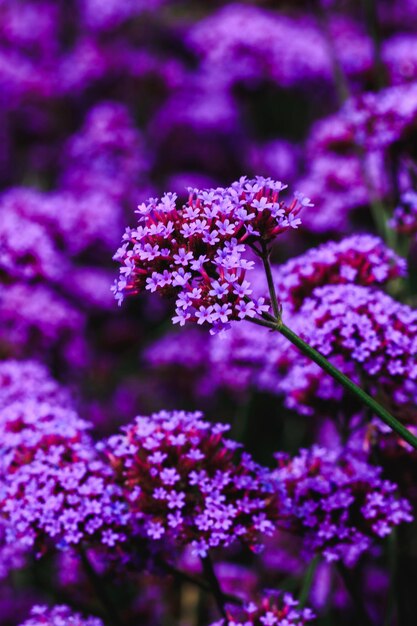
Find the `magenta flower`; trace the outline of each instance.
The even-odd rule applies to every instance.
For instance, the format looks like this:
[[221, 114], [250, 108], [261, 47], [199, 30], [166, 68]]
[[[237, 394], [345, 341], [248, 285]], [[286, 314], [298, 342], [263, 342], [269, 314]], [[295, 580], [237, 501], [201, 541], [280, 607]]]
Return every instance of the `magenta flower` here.
[[298, 213], [303, 206], [310, 206], [309, 199], [299, 194], [288, 205], [278, 196], [285, 187], [282, 183], [259, 177], [252, 180], [242, 178], [229, 187], [209, 190], [190, 190], [189, 202], [180, 207], [175, 194], [166, 194], [161, 200], [153, 199], [139, 207], [139, 226], [135, 229], [127, 229], [122, 246], [113, 257], [121, 263], [120, 276], [114, 287], [115, 298], [121, 303], [125, 296], [147, 290], [176, 298], [176, 310], [172, 322], [184, 325], [187, 321], [210, 325], [215, 329], [225, 327], [229, 321], [252, 317], [268, 309], [263, 298], [254, 298], [246, 275], [254, 268], [256, 255], [261, 253], [259, 246], [265, 246], [282, 233], [299, 225]]
[[145, 532], [151, 539], [170, 538], [181, 545], [191, 544], [196, 555], [204, 557], [210, 548], [230, 545], [237, 538], [251, 547], [256, 547], [259, 535], [273, 533], [277, 507], [269, 472], [255, 463], [248, 454], [241, 451], [239, 444], [225, 438], [224, 434], [230, 427], [222, 424], [211, 424], [203, 420], [201, 413], [171, 412], [162, 411], [149, 417], [138, 416], [132, 425], [125, 427], [123, 434], [111, 437], [104, 446], [132, 510], [138, 519], [143, 521]]
[[279, 465], [275, 476], [284, 492], [287, 509], [286, 527], [303, 537], [305, 551], [309, 554], [316, 552], [323, 555], [327, 561], [341, 560], [348, 566], [354, 565], [361, 555], [370, 548], [375, 541], [390, 534], [393, 528], [403, 522], [412, 522], [411, 505], [406, 499], [398, 497], [396, 485], [381, 477], [381, 468], [369, 465], [352, 453], [345, 452], [341, 454], [318, 446], [314, 446], [310, 449], [301, 450], [300, 455], [292, 459], [288, 455], [281, 453], [276, 455]]
[[213, 624], [210, 626], [303, 626], [315, 618], [313, 612], [307, 608], [302, 609], [298, 607], [298, 602], [288, 593], [283, 594], [279, 593], [265, 593], [261, 598], [256, 601], [252, 601], [241, 607], [228, 607], [227, 614], [227, 618]]
[[50, 609], [48, 607], [41, 605], [35, 605], [31, 611], [30, 618], [19, 626], [103, 626], [103, 622], [99, 618], [91, 617], [85, 618], [68, 607], [64, 605], [56, 606]]

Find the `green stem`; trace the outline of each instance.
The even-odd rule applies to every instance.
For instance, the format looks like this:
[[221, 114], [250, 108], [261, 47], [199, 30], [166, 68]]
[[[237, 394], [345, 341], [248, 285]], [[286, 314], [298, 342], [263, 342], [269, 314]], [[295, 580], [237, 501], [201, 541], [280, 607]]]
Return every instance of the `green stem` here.
[[308, 600], [315, 573], [320, 559], [319, 554], [314, 558], [313, 558], [308, 567], [302, 583], [302, 584], [298, 599], [300, 608], [304, 608]]
[[211, 589], [213, 595], [216, 601], [219, 611], [223, 618], [227, 619], [227, 615], [225, 607], [227, 600], [222, 590], [214, 568], [213, 563], [210, 556], [208, 555], [201, 559], [204, 574], [207, 581]]
[[346, 388], [360, 399], [362, 403], [372, 410], [372, 412], [379, 416], [382, 420], [387, 425], [415, 449], [417, 449], [417, 438], [402, 424], [381, 405], [343, 373], [335, 367], [319, 352], [303, 340], [289, 328], [282, 323], [280, 326], [275, 328], [307, 356]]
[[357, 616], [357, 626], [373, 626], [373, 623], [369, 616], [364, 602], [363, 595], [357, 580], [349, 569], [340, 562], [337, 565], [337, 569], [352, 600]]
[[[366, 392], [338, 369], [329, 362], [326, 357], [306, 342], [287, 326], [282, 322], [280, 308], [279, 314], [275, 319], [269, 314], [264, 314], [263, 319], [257, 318], [245, 318], [254, 323], [269, 328], [282, 334], [306, 356], [318, 365], [338, 382], [346, 389], [352, 393], [366, 406], [404, 440], [417, 450], [417, 438], [400, 422]], [[277, 298], [268, 253], [264, 251], [262, 258], [266, 273], [271, 303], [277, 302]]]
[[108, 617], [109, 623], [112, 626], [122, 626], [122, 625], [111, 597], [103, 584], [102, 578], [98, 575], [90, 561], [85, 550], [80, 547], [79, 553], [84, 570], [93, 588], [95, 593]]
[[277, 320], [281, 320], [281, 308], [278, 302], [273, 279], [271, 265], [269, 259], [269, 252], [267, 248], [266, 243], [262, 240], [262, 253], [261, 257], [263, 262], [264, 267], [268, 285], [270, 295], [272, 308], [274, 315]]

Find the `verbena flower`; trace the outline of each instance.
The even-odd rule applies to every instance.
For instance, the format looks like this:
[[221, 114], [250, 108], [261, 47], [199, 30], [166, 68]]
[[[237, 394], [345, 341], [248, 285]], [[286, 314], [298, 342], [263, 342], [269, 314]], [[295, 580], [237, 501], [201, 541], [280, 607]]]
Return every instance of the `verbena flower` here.
[[357, 363], [364, 373], [373, 377], [399, 378], [407, 377], [413, 380], [417, 379], [417, 311], [397, 301], [380, 291], [356, 285], [330, 285], [316, 289], [310, 298], [305, 301], [300, 310], [300, 316], [309, 320], [304, 333], [310, 344], [327, 356], [339, 354]]
[[78, 613], [74, 612], [70, 607], [64, 605], [60, 605], [50, 608], [44, 605], [37, 605], [32, 608], [29, 619], [25, 620], [20, 626], [103, 626], [101, 619], [94, 617], [83, 617]]
[[118, 202], [130, 200], [130, 193], [134, 190], [147, 167], [147, 160], [144, 153], [143, 141], [140, 132], [135, 126], [127, 108], [118, 102], [100, 102], [88, 112], [83, 127], [68, 141], [64, 151], [62, 182], [63, 187], [77, 193], [98, 192]]
[[411, 190], [404, 193], [401, 197], [401, 201], [394, 211], [390, 222], [390, 226], [399, 232], [408, 236], [415, 236], [417, 232], [417, 193]]
[[406, 499], [398, 497], [396, 485], [381, 477], [381, 468], [369, 465], [352, 453], [346, 451], [342, 453], [317, 446], [302, 450], [298, 456], [291, 458], [284, 453], [276, 454], [279, 468], [276, 472], [276, 477], [285, 493], [287, 510], [286, 524], [288, 529], [300, 534], [307, 554], [320, 553], [329, 561], [341, 560], [348, 566], [354, 565], [361, 555], [369, 549], [376, 540], [389, 535], [394, 527], [403, 522], [412, 522], [411, 505]]
[[113, 289], [120, 304], [125, 296], [147, 290], [176, 298], [176, 313], [172, 322], [183, 325], [187, 322], [207, 323], [215, 328], [223, 327], [231, 321], [254, 316], [267, 309], [264, 298], [252, 298], [253, 291], [246, 275], [254, 268], [253, 245], [269, 243], [282, 233], [299, 225], [298, 213], [303, 206], [309, 206], [309, 200], [298, 193], [290, 205], [279, 199], [279, 194], [285, 187], [282, 183], [259, 177], [252, 180], [242, 178], [229, 187], [202, 191], [190, 189], [189, 202], [177, 207], [176, 194], [167, 194], [160, 200], [154, 199], [138, 207], [139, 225], [136, 229], [127, 229], [122, 246], [114, 256], [121, 264], [120, 277]]
[[316, 248], [312, 248], [302, 255], [291, 259], [284, 264], [276, 268], [274, 273], [276, 289], [281, 301], [295, 310], [299, 308], [305, 299], [310, 296], [314, 289], [320, 286], [339, 284], [354, 284], [366, 286], [383, 285], [391, 279], [406, 275], [406, 261], [386, 246], [381, 239], [372, 235], [354, 235], [337, 242], [328, 242]]
[[51, 540], [60, 547], [83, 542], [97, 542], [111, 547], [124, 540], [128, 516], [119, 488], [112, 482], [112, 469], [100, 459], [87, 433], [90, 424], [80, 419], [73, 410], [27, 400], [23, 402], [12, 404], [2, 411], [0, 423], [3, 445], [3, 452], [1, 460], [2, 477], [0, 513], [10, 525], [8, 542], [17, 541], [30, 547], [35, 544], [42, 549]]
[[140, 416], [130, 425], [123, 429], [123, 434], [111, 437], [104, 446], [132, 510], [138, 519], [142, 520], [147, 536], [153, 539], [170, 538], [181, 545], [191, 544], [195, 553], [200, 556], [206, 556], [210, 548], [228, 546], [237, 539], [253, 548], [258, 544], [259, 536], [273, 534], [276, 511], [276, 495], [272, 488], [269, 471], [256, 464], [248, 454], [240, 450], [240, 445], [224, 436], [230, 426], [221, 424], [211, 424], [203, 420], [201, 413], [171, 412], [162, 411], [149, 417]]
[[71, 402], [69, 393], [54, 380], [45, 366], [35, 361], [4, 360], [0, 362], [0, 409], [5, 409], [14, 402], [30, 400], [63, 407], [70, 406]]
[[303, 626], [316, 618], [309, 608], [300, 608], [298, 601], [294, 599], [292, 595], [288, 593], [269, 592], [264, 594], [261, 598], [248, 602], [244, 607], [228, 607], [227, 614], [227, 619], [223, 619], [210, 626]]

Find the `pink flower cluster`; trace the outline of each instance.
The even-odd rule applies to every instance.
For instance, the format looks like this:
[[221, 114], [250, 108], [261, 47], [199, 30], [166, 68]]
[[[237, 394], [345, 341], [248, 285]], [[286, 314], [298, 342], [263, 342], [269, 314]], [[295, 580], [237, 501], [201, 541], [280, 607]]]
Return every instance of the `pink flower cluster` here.
[[274, 593], [265, 594], [257, 603], [252, 601], [243, 607], [234, 607], [227, 610], [227, 618], [213, 624], [210, 626], [302, 626], [314, 620], [314, 614], [309, 608], [303, 609], [298, 607], [299, 603], [288, 593], [282, 594]]
[[387, 283], [391, 279], [406, 275], [406, 261], [386, 246], [380, 238], [370, 235], [354, 235], [337, 242], [328, 242], [316, 248], [312, 248], [299, 257], [293, 258], [283, 265], [276, 268], [274, 273], [276, 289], [281, 301], [286, 304], [290, 304], [293, 309], [298, 310], [305, 299], [311, 295], [315, 288], [325, 285], [344, 284], [349, 283], [366, 286], [370, 286]]
[[401, 195], [401, 201], [394, 211], [390, 223], [391, 227], [399, 232], [409, 236], [415, 236], [417, 232], [417, 193], [414, 191], [408, 191]]
[[139, 206], [139, 226], [135, 229], [128, 229], [124, 237], [125, 242], [114, 257], [121, 263], [120, 277], [114, 287], [115, 295], [120, 304], [126, 294], [135, 294], [145, 289], [176, 298], [176, 313], [172, 322], [183, 325], [187, 322], [207, 323], [216, 328], [223, 327], [230, 321], [254, 316], [267, 309], [264, 298], [252, 298], [252, 288], [245, 274], [254, 268], [254, 253], [261, 253], [257, 245], [266, 245], [282, 233], [299, 225], [298, 213], [303, 206], [309, 206], [309, 199], [298, 194], [289, 205], [280, 199], [279, 194], [285, 187], [282, 183], [259, 177], [251, 181], [243, 177], [229, 187], [204, 191], [190, 190], [189, 201], [181, 207], [177, 206], [175, 194], [166, 194], [161, 200], [151, 199], [149, 203]]
[[195, 553], [204, 558], [210, 548], [230, 545], [237, 539], [253, 548], [257, 546], [260, 535], [274, 533], [274, 520], [277, 514], [277, 498], [272, 486], [269, 470], [256, 464], [248, 454], [239, 450], [240, 445], [224, 436], [230, 426], [222, 424], [212, 424], [203, 420], [201, 413], [171, 412], [162, 411], [149, 417], [138, 416], [132, 425], [125, 427], [123, 434], [112, 436], [105, 447], [111, 463], [133, 511], [138, 519], [143, 521], [146, 534], [154, 540], [165, 536], [180, 544], [191, 544]]
[[26, 621], [19, 626], [103, 626], [103, 622], [99, 618], [91, 617], [84, 618], [80, 614], [76, 613], [67, 606], [63, 605], [56, 606], [52, 608], [42, 605], [37, 605], [32, 608], [29, 619], [25, 620]]
[[396, 485], [381, 477], [381, 468], [371, 466], [353, 454], [346, 451], [342, 454], [316, 445], [309, 449], [302, 449], [298, 457], [291, 458], [283, 452], [276, 455], [279, 467], [275, 475], [285, 493], [287, 512], [286, 527], [302, 536], [306, 553], [320, 553], [329, 561], [341, 560], [348, 566], [354, 565], [361, 555], [368, 550], [375, 540], [389, 535], [394, 527], [403, 522], [412, 522], [411, 505], [405, 498], [398, 498]]
[[96, 541], [111, 547], [123, 539], [128, 517], [119, 489], [112, 483], [112, 469], [100, 460], [86, 431], [90, 427], [71, 409], [27, 399], [10, 405], [1, 412], [0, 426], [3, 449], [1, 461], [2, 483], [0, 513], [10, 525], [8, 542], [16, 541], [29, 546], [35, 544], [43, 550], [49, 539], [61, 546]]
[[312, 345], [327, 356], [339, 354], [350, 360], [355, 361], [368, 376], [377, 376], [389, 379], [405, 377], [415, 380], [417, 376], [417, 311], [393, 299], [382, 292], [357, 285], [328, 285], [315, 290], [311, 297], [306, 300], [300, 310], [301, 318], [310, 320], [304, 333]]

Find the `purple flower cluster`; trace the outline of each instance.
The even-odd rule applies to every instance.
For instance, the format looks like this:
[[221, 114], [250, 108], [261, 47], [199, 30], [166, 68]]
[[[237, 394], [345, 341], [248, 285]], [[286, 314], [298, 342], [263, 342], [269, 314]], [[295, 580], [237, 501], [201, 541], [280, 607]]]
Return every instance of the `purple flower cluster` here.
[[166, 536], [182, 545], [191, 544], [195, 554], [205, 558], [210, 548], [230, 545], [237, 539], [253, 548], [258, 545], [260, 536], [273, 534], [277, 512], [276, 495], [273, 489], [269, 470], [256, 464], [248, 454], [240, 450], [240, 445], [224, 436], [229, 429], [229, 425], [209, 423], [203, 420], [201, 413], [171, 412], [162, 411], [149, 417], [140, 416], [119, 435], [111, 436], [106, 446], [108, 456], [132, 510], [138, 519], [143, 521], [146, 534], [156, 540]]
[[357, 363], [368, 376], [391, 379], [407, 377], [413, 380], [417, 379], [417, 311], [396, 301], [382, 292], [355, 285], [328, 285], [315, 290], [311, 297], [305, 301], [300, 310], [300, 316], [312, 321], [312, 333], [306, 328], [305, 333], [312, 345], [325, 355], [339, 354]]
[[102, 102], [88, 112], [82, 129], [68, 141], [63, 157], [62, 186], [78, 194], [89, 193], [101, 193], [105, 197], [119, 202], [129, 198], [132, 191], [138, 186], [147, 167], [142, 136], [134, 125], [128, 110], [121, 104], [114, 102]]
[[283, 453], [276, 455], [279, 467], [275, 476], [284, 490], [288, 515], [285, 523], [288, 529], [299, 534], [303, 537], [304, 548], [308, 554], [320, 553], [329, 561], [341, 560], [348, 566], [354, 565], [361, 555], [371, 547], [375, 540], [389, 535], [393, 528], [403, 522], [412, 522], [411, 505], [407, 500], [398, 497], [396, 485], [381, 477], [381, 469], [368, 464], [353, 454], [345, 451], [343, 454], [314, 445], [311, 449], [302, 449], [298, 457], [292, 458]]
[[[50, 238], [57, 249], [72, 257], [96, 247], [109, 250], [115, 245], [118, 235], [121, 231], [121, 211], [117, 204], [108, 196], [97, 190], [93, 190], [80, 196], [78, 192], [65, 191], [52, 193], [42, 193], [33, 189], [25, 188], [15, 188], [2, 195], [0, 210], [6, 215], [11, 215], [10, 220], [25, 218], [28, 222], [37, 224], [45, 231], [45, 236]], [[65, 269], [65, 262], [62, 258], [61, 265]]]
[[29, 619], [25, 620], [20, 626], [97, 626], [103, 626], [103, 622], [99, 618], [91, 617], [84, 618], [80, 614], [76, 613], [66, 605], [59, 605], [52, 608], [42, 605], [37, 605], [32, 608]]
[[297, 193], [290, 205], [279, 199], [279, 194], [286, 187], [281, 183], [259, 177], [252, 181], [244, 177], [229, 187], [203, 191], [190, 190], [189, 201], [181, 207], [176, 206], [176, 194], [166, 194], [161, 200], [151, 199], [149, 203], [138, 206], [139, 226], [135, 229], [127, 229], [122, 246], [114, 256], [121, 264], [120, 277], [113, 290], [120, 304], [126, 294], [135, 294], [145, 289], [176, 297], [176, 313], [172, 322], [183, 325], [187, 322], [208, 323], [215, 328], [224, 327], [229, 321], [253, 317], [267, 309], [264, 298], [253, 299], [250, 282], [246, 278], [246, 272], [254, 269], [253, 251], [260, 253], [255, 244], [265, 245], [284, 232], [299, 225], [298, 213], [303, 206], [310, 206], [309, 199]]
[[[177, 334], [169, 334], [158, 340], [147, 349], [146, 356], [153, 368], [169, 368], [172, 376], [186, 370], [193, 381], [195, 392], [204, 396], [220, 389], [227, 389], [238, 396], [250, 388], [265, 390], [283, 396], [286, 406], [305, 414], [311, 414], [314, 403], [322, 408], [322, 401], [340, 401], [344, 394], [343, 389], [317, 366], [309, 361], [277, 334], [269, 334], [255, 325], [232, 323], [229, 332], [225, 335], [208, 338], [194, 329]], [[328, 242], [288, 261], [280, 266], [273, 266], [273, 275], [277, 293], [287, 318], [291, 320], [291, 326], [310, 339], [318, 332], [315, 323], [317, 313], [296, 315], [303, 303], [314, 297], [318, 288], [327, 285], [342, 286], [351, 284], [366, 287], [381, 285], [390, 280], [405, 275], [405, 261], [391, 250], [377, 237], [366, 235], [355, 235], [336, 242]], [[335, 348], [331, 354], [345, 373], [357, 378], [354, 366]], [[259, 275], [251, 281], [256, 295], [267, 292], [266, 280]]]
[[311, 248], [304, 254], [289, 261], [276, 269], [275, 274], [275, 281], [277, 292], [282, 302], [290, 305], [295, 310], [299, 309], [305, 299], [309, 297], [317, 287], [326, 285], [345, 284], [353, 284], [367, 286], [381, 285], [392, 279], [404, 276], [406, 272], [406, 262], [385, 245], [382, 240], [377, 237], [368, 235], [355, 235], [336, 242], [328, 242], [316, 248]]
[[3, 451], [1, 462], [2, 477], [0, 513], [9, 524], [8, 543], [18, 542], [30, 547], [35, 544], [43, 548], [48, 539], [63, 546], [96, 540], [109, 547], [125, 538], [124, 532], [128, 517], [118, 488], [112, 483], [112, 471], [98, 456], [86, 431], [90, 426], [71, 409], [27, 399], [9, 405], [2, 411], [1, 424]]
[[0, 406], [1, 410], [5, 409], [11, 404], [28, 400], [36, 401], [50, 405], [56, 405], [61, 407], [70, 406], [71, 402], [68, 392], [53, 380], [45, 366], [35, 361], [26, 361], [4, 360], [0, 362]]
[[408, 191], [402, 195], [400, 204], [395, 208], [390, 224], [393, 229], [408, 236], [415, 236], [417, 232], [417, 193], [413, 191]]
[[288, 593], [283, 594], [271, 593], [267, 593], [256, 602], [252, 601], [248, 603], [243, 607], [229, 609], [227, 613], [227, 619], [221, 620], [210, 626], [302, 626], [314, 620], [315, 616], [311, 610], [307, 608], [303, 609], [299, 607], [299, 603]]
[[[304, 86], [314, 81], [331, 79], [331, 64], [326, 38], [313, 17], [298, 15], [295, 19], [288, 16], [245, 4], [233, 3], [224, 7], [195, 26], [188, 38], [191, 46], [203, 59], [203, 66], [209, 71], [217, 70], [218, 79], [229, 85], [237, 82], [258, 83], [264, 80], [271, 80], [283, 88], [298, 85]], [[364, 72], [371, 67], [371, 46], [368, 38], [355, 23], [348, 20], [334, 17], [331, 26], [337, 45], [337, 51], [346, 70], [353, 75]]]

